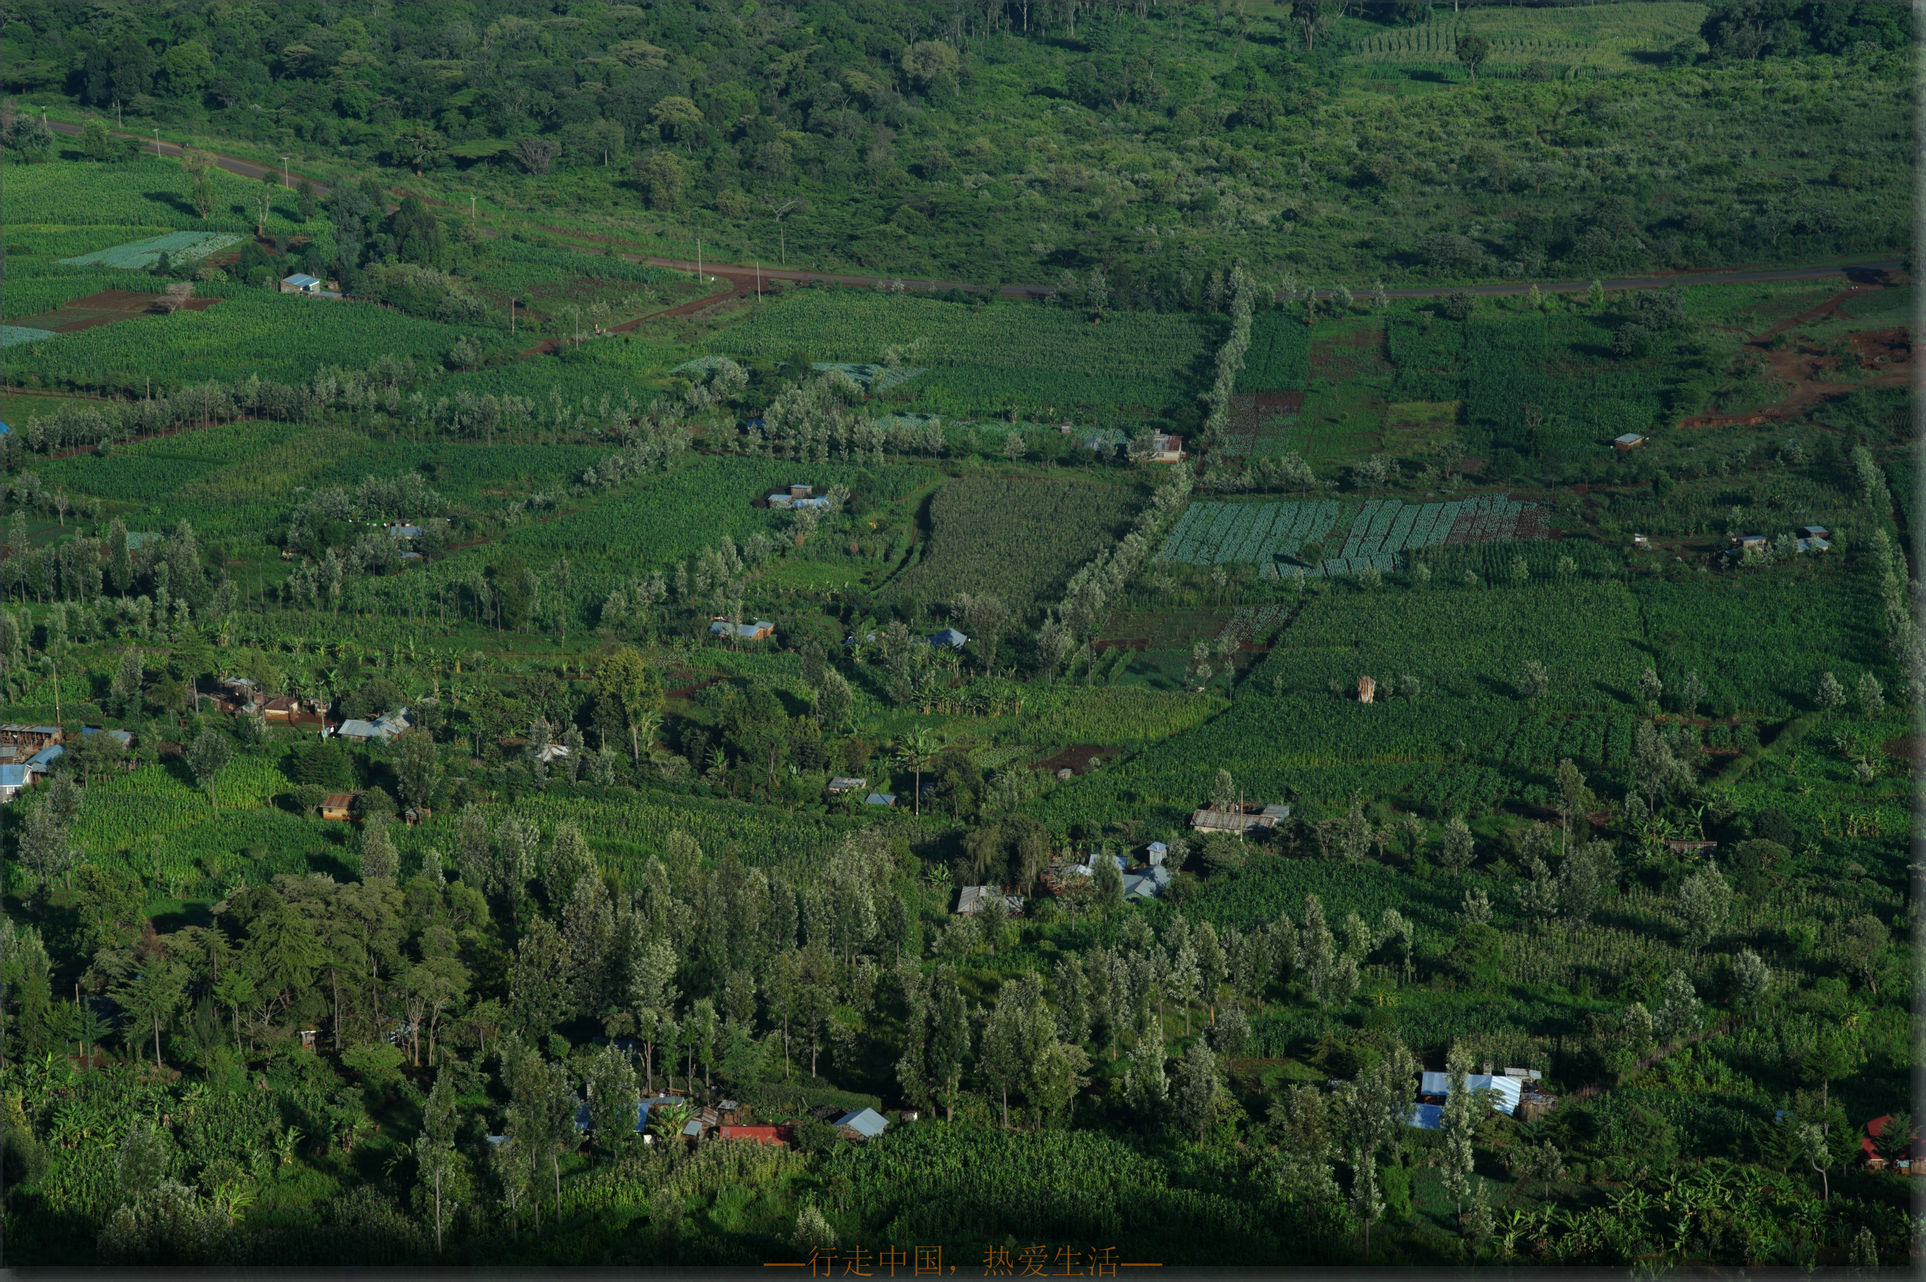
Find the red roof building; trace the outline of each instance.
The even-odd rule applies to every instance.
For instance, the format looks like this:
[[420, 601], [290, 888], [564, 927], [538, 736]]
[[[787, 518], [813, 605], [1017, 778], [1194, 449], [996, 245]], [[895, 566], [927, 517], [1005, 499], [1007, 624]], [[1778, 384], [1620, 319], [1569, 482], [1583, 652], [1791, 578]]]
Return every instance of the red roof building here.
[[[1885, 1115], [1871, 1120], [1866, 1127], [1860, 1143], [1862, 1154], [1870, 1169], [1883, 1169], [1888, 1163], [1878, 1152], [1877, 1143], [1892, 1115]], [[1917, 1155], [1920, 1146], [1916, 1132], [1908, 1146], [1899, 1156], [1896, 1165], [1901, 1172], [1912, 1173], [1916, 1168], [1926, 1175], [1926, 1166], [1919, 1166], [1913, 1160]]]

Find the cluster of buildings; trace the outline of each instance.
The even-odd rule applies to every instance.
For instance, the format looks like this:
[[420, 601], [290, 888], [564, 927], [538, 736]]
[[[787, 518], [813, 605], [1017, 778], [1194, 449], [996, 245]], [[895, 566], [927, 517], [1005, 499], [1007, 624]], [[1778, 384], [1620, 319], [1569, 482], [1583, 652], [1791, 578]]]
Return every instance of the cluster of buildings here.
[[[1525, 1122], [1544, 1116], [1555, 1106], [1556, 1099], [1542, 1088], [1543, 1070], [1507, 1067], [1500, 1073], [1492, 1073], [1488, 1064], [1484, 1073], [1466, 1075], [1466, 1090], [1475, 1093], [1486, 1093], [1493, 1110]], [[1427, 1071], [1420, 1073], [1416, 1098], [1406, 1119], [1408, 1125], [1421, 1129], [1442, 1130], [1444, 1107], [1451, 1093], [1451, 1078], [1449, 1073]]]
[[[797, 1141], [793, 1123], [757, 1124], [745, 1120], [746, 1111], [736, 1100], [724, 1099], [714, 1105], [695, 1108], [676, 1136], [692, 1146], [706, 1139], [792, 1147]], [[837, 1106], [822, 1106], [811, 1111], [814, 1119], [832, 1124], [842, 1140], [860, 1142], [880, 1137], [891, 1123], [873, 1108], [847, 1110]], [[663, 1094], [639, 1100], [633, 1130], [646, 1144], [653, 1145], [658, 1135], [648, 1127], [652, 1110], [687, 1103], [681, 1096]], [[578, 1097], [574, 1115], [575, 1130], [587, 1134], [595, 1129], [589, 1102]], [[505, 1143], [504, 1135], [487, 1135], [489, 1145]], [[906, 1121], [916, 1120], [915, 1110], [905, 1110], [899, 1115]]]

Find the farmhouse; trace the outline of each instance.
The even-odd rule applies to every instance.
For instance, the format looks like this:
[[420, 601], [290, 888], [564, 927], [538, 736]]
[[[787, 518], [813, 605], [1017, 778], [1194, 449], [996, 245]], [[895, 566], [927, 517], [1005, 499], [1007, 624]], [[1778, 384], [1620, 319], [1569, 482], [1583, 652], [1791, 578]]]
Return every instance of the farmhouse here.
[[1137, 870], [1124, 872], [1122, 897], [1126, 900], [1157, 898], [1171, 883], [1171, 874], [1168, 868], [1160, 864]]
[[26, 763], [31, 774], [36, 775], [46, 774], [54, 762], [66, 754], [66, 750], [63, 746], [57, 744], [47, 746], [31, 756]]
[[929, 645], [936, 648], [945, 648], [958, 651], [968, 642], [968, 637], [953, 627], [946, 627], [937, 633], [929, 635], [926, 639]]
[[864, 777], [855, 777], [839, 776], [831, 779], [827, 787], [828, 796], [839, 796], [864, 791], [868, 789], [868, 780]]
[[843, 1138], [851, 1140], [865, 1140], [880, 1137], [889, 1123], [874, 1110], [867, 1108], [846, 1113], [836, 1119], [834, 1125]]
[[282, 279], [280, 285], [280, 292], [287, 294], [315, 295], [323, 283], [317, 278], [304, 273], [296, 273]]
[[410, 726], [406, 707], [390, 713], [386, 713], [372, 722], [360, 719], [347, 719], [336, 732], [339, 737], [359, 742], [390, 742]]
[[889, 808], [894, 808], [896, 801], [895, 794], [874, 792], [867, 795], [865, 799], [865, 805], [878, 806]]
[[1235, 805], [1228, 808], [1207, 807], [1196, 810], [1191, 819], [1191, 827], [1197, 831], [1231, 833], [1241, 835], [1255, 831], [1270, 830], [1291, 814], [1290, 805], [1274, 805], [1260, 806], [1251, 805]]
[[1831, 531], [1826, 527], [1811, 524], [1798, 527], [1797, 534], [1802, 538], [1829, 539]]
[[27, 764], [0, 764], [0, 804], [9, 801], [23, 788], [32, 785], [32, 774]]
[[[1888, 1164], [1886, 1159], [1877, 1152], [1878, 1142], [1884, 1134], [1887, 1126], [1894, 1120], [1890, 1114], [1869, 1120], [1860, 1141], [1862, 1157], [1868, 1169], [1877, 1171], [1885, 1168]], [[1926, 1174], [1926, 1165], [1914, 1161], [1919, 1144], [1917, 1132], [1909, 1138], [1908, 1146], [1899, 1153], [1893, 1163], [1897, 1170], [1904, 1174]]]
[[718, 616], [712, 618], [709, 630], [711, 635], [729, 637], [739, 640], [756, 641], [767, 639], [773, 635], [773, 624], [765, 620], [758, 620], [752, 623], [733, 624], [725, 618]]
[[1625, 452], [1643, 445], [1646, 438], [1640, 434], [1628, 432], [1615, 438], [1612, 443], [1616, 451]]
[[960, 889], [956, 911], [960, 915], [975, 915], [997, 897], [1002, 897], [1009, 912], [1015, 914], [1022, 912], [1023, 901], [1020, 896], [1003, 894], [1000, 888], [988, 886], [965, 886]]
[[828, 496], [815, 496], [813, 486], [793, 484], [784, 492], [777, 492], [767, 495], [769, 507], [783, 509], [807, 509], [826, 510], [832, 505]]
[[351, 808], [356, 797], [361, 794], [357, 793], [330, 793], [323, 799], [319, 816], [326, 821], [348, 821], [351, 816]]
[[1754, 548], [1763, 549], [1767, 546], [1766, 536], [1762, 534], [1746, 534], [1732, 536], [1732, 544], [1741, 551]]
[[134, 742], [134, 735], [130, 732], [122, 729], [104, 730], [93, 727], [83, 727], [81, 734], [83, 739], [88, 737], [105, 734], [123, 749], [130, 749]]
[[1830, 550], [1830, 544], [1828, 538], [1821, 536], [1800, 536], [1796, 542], [1797, 547], [1800, 552], [1824, 553]]

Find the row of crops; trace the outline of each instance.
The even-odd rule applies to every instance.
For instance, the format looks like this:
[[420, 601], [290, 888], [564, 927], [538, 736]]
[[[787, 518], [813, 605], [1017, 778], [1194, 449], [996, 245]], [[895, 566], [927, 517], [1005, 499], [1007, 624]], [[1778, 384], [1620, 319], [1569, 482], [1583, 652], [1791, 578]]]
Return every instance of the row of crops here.
[[[1499, 494], [1420, 504], [1391, 500], [1368, 500], [1352, 512], [1344, 529], [1344, 540], [1335, 553], [1303, 568], [1309, 575], [1358, 574], [1372, 567], [1384, 572], [1397, 568], [1401, 553], [1453, 544], [1515, 540], [1527, 531], [1520, 526], [1538, 506]], [[1258, 564], [1265, 578], [1279, 578], [1278, 559], [1296, 559], [1308, 545], [1328, 548], [1347, 506], [1336, 500], [1293, 500], [1268, 502], [1201, 502], [1190, 505], [1159, 552], [1159, 560], [1199, 565]]]
[[240, 234], [231, 232], [175, 231], [144, 240], [114, 246], [89, 253], [58, 260], [61, 264], [73, 266], [102, 266], [132, 270], [144, 270], [155, 265], [163, 253], [174, 263], [197, 261], [225, 249], [243, 238]]
[[1336, 500], [1249, 502], [1194, 502], [1188, 507], [1158, 553], [1158, 560], [1199, 565], [1256, 564], [1268, 566], [1267, 575], [1275, 577], [1275, 557], [1294, 557], [1306, 543], [1324, 541], [1336, 525], [1343, 506]]
[[1266, 309], [1253, 317], [1250, 343], [1244, 364], [1233, 389], [1240, 392], [1295, 390], [1304, 387], [1308, 376], [1311, 329], [1298, 315], [1278, 309]]

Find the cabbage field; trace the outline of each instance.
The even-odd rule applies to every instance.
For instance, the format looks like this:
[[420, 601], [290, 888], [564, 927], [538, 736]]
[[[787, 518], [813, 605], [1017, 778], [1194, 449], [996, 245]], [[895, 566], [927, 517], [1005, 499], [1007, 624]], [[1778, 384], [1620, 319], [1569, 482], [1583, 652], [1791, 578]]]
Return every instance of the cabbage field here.
[[134, 270], [144, 270], [155, 265], [163, 253], [169, 256], [171, 262], [197, 261], [222, 250], [243, 239], [239, 233], [175, 231], [141, 241], [118, 245], [81, 255], [57, 260], [62, 264], [74, 266], [104, 266]]
[[1513, 540], [1538, 534], [1542, 529], [1533, 518], [1538, 506], [1501, 495], [1479, 495], [1468, 499], [1417, 504], [1393, 500], [1368, 500], [1355, 507], [1337, 500], [1233, 501], [1192, 503], [1157, 554], [1161, 561], [1202, 565], [1257, 564], [1263, 578], [1279, 578], [1281, 561], [1295, 561], [1307, 546], [1315, 545], [1322, 553], [1315, 563], [1301, 566], [1307, 575], [1349, 575], [1372, 567], [1384, 572], [1398, 568], [1400, 555], [1414, 550], [1456, 544]]

